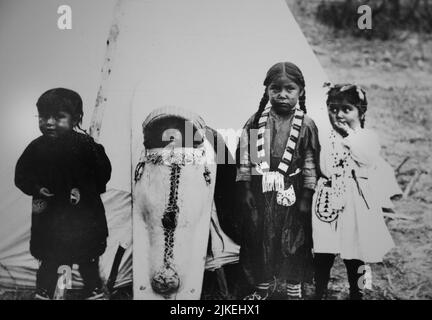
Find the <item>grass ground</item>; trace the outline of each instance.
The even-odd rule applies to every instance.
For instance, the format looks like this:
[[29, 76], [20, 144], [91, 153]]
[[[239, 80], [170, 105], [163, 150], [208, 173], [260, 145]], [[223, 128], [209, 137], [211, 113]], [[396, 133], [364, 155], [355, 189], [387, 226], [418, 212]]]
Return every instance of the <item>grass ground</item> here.
[[[401, 32], [397, 33], [394, 39], [387, 41], [358, 39], [350, 36], [348, 30], [332, 30], [314, 19], [314, 11], [317, 1], [306, 1], [286, 0], [310, 44], [330, 79], [333, 83], [342, 82], [354, 82], [366, 87], [369, 103], [369, 108], [365, 124], [379, 133], [385, 159], [396, 169], [405, 158], [409, 157], [408, 161], [403, 165], [397, 178], [403, 191], [417, 169], [425, 172], [414, 186], [408, 198], [395, 201], [395, 211], [407, 216], [411, 219], [388, 219], [388, 225], [397, 247], [387, 254], [383, 263], [372, 265], [372, 290], [366, 290], [366, 299], [432, 299], [432, 176], [430, 171], [432, 167], [432, 136], [430, 132], [432, 127], [432, 36]], [[338, 259], [332, 274], [329, 299], [344, 299], [348, 294], [347, 280], [343, 263]]]

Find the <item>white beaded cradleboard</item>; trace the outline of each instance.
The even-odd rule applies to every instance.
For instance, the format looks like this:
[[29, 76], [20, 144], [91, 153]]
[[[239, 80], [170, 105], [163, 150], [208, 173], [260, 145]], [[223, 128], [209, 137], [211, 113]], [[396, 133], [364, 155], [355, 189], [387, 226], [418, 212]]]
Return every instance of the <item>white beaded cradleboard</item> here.
[[[214, 161], [214, 152], [211, 145], [205, 140], [203, 148], [204, 154], [201, 159], [195, 157], [196, 163], [167, 165], [170, 160], [165, 163], [154, 163], [150, 161], [145, 163], [141, 177], [137, 182], [134, 189], [133, 227], [134, 241], [134, 253], [133, 257], [134, 271], [134, 299], [181, 299], [188, 300], [200, 298], [206, 258], [216, 173], [216, 165]], [[168, 230], [162, 221], [168, 213], [176, 220], [174, 231]], [[191, 150], [176, 148], [175, 153], [180, 154]]]

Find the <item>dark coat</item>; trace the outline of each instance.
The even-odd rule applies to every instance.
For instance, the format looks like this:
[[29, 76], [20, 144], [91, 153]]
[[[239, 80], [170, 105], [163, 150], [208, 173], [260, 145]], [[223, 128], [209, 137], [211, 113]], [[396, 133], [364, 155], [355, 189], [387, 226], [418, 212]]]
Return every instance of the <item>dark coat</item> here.
[[[33, 197], [30, 251], [33, 256], [40, 260], [52, 259], [64, 263], [77, 263], [100, 256], [105, 250], [108, 231], [104, 207], [99, 194], [106, 192], [106, 185], [110, 178], [111, 172], [111, 165], [102, 145], [95, 143], [91, 137], [74, 131], [57, 139], [41, 136], [31, 142], [17, 162], [15, 173], [15, 185], [26, 194]], [[78, 204], [74, 205], [70, 203], [70, 193], [73, 188], [79, 188], [81, 198]], [[54, 196], [49, 198], [41, 196], [39, 192], [41, 187], [46, 187]]]

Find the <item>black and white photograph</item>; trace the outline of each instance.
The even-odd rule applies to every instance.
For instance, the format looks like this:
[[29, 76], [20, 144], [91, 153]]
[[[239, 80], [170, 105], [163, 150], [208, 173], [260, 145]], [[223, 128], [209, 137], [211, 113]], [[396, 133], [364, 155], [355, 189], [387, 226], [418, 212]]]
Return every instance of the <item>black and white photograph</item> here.
[[[166, 315], [201, 317], [212, 316], [260, 316], [262, 300], [432, 300], [432, 1], [378, 0], [49, 0], [0, 0], [0, 119], [1, 123], [0, 232], [0, 300], [166, 300]], [[190, 300], [206, 304], [193, 307]]]

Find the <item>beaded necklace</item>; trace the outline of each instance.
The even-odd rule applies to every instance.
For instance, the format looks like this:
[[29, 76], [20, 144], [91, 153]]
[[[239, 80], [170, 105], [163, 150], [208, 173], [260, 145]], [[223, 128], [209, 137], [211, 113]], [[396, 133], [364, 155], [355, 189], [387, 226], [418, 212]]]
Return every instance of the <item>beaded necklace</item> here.
[[[304, 112], [296, 107], [293, 118], [290, 133], [284, 153], [276, 171], [270, 171], [269, 163], [265, 159], [264, 135], [271, 107], [269, 106], [262, 113], [258, 123], [258, 133], [257, 146], [259, 163], [257, 167], [257, 171], [262, 174], [262, 189], [263, 193], [273, 191], [277, 191], [277, 203], [284, 206], [290, 206], [294, 204], [296, 200], [295, 193], [292, 185], [285, 189], [284, 175], [285, 176], [290, 166], [295, 148], [299, 139], [298, 139], [304, 118]], [[297, 172], [292, 175], [299, 173]]]
[[304, 117], [304, 112], [298, 108], [295, 109], [294, 116], [291, 127], [290, 133], [284, 153], [276, 171], [270, 171], [270, 167], [268, 163], [265, 159], [264, 136], [268, 120], [271, 107], [269, 105], [263, 112], [258, 123], [258, 133], [257, 146], [259, 163], [257, 168], [259, 172], [263, 174], [263, 192], [276, 191], [282, 191], [284, 188], [284, 176], [287, 172], [291, 163], [294, 151], [297, 144], [300, 131]]

